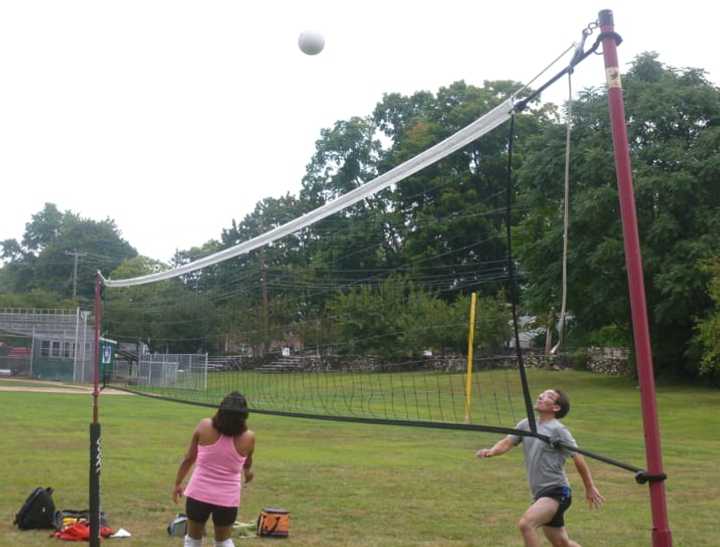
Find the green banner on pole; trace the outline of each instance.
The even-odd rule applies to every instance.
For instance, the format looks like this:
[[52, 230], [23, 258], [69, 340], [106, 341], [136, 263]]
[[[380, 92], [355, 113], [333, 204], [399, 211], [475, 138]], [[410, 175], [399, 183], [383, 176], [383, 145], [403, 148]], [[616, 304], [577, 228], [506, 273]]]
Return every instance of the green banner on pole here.
[[112, 377], [115, 360], [115, 354], [118, 344], [116, 341], [100, 337], [99, 342], [100, 346], [99, 357], [99, 368], [101, 381], [104, 383]]

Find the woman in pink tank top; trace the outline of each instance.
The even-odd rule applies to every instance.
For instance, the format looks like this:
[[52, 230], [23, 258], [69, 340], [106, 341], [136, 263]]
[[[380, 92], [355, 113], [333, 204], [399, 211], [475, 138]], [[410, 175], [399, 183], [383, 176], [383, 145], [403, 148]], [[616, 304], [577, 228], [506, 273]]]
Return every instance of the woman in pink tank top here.
[[[186, 495], [186, 512], [188, 519], [184, 547], [200, 547], [208, 518], [212, 515], [214, 527], [216, 547], [235, 547], [230, 538], [240, 502], [243, 479], [249, 483], [254, 475], [251, 470], [255, 439], [254, 433], [247, 428], [248, 406], [245, 397], [237, 392], [232, 392], [225, 397], [214, 417], [201, 420], [194, 431], [189, 447], [177, 472], [172, 499], [177, 503], [180, 497]], [[187, 486], [182, 486], [183, 481], [194, 464], [195, 468]]]

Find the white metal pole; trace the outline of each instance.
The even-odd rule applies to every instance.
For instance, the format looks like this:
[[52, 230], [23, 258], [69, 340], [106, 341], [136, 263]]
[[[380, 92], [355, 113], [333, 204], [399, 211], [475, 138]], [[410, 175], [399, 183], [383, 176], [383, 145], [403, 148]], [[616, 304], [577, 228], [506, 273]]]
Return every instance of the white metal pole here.
[[208, 375], [208, 354], [206, 351], [205, 355], [205, 359], [204, 380], [204, 388], [203, 388], [206, 392], [207, 388], [208, 382], [207, 383]]
[[35, 327], [33, 324], [32, 331], [31, 347], [30, 366], [30, 376], [32, 379], [33, 375], [33, 365], [35, 354]]
[[79, 376], [78, 371], [78, 352], [79, 332], [80, 314], [80, 310], [79, 305], [76, 309], [75, 336], [74, 337], [73, 360], [73, 378], [75, 383], [82, 383], [82, 376]]
[[87, 338], [87, 318], [88, 316], [86, 312], [83, 316], [83, 331], [82, 354], [82, 383], [85, 383], [86, 377], [86, 370], [87, 354], [86, 350]]

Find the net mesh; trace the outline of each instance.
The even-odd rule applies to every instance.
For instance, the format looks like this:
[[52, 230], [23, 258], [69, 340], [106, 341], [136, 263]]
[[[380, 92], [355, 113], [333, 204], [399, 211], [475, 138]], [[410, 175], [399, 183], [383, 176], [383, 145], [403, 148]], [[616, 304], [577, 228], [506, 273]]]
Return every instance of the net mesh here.
[[[501, 138], [494, 141], [496, 161], [481, 162], [482, 146], [467, 146], [510, 116], [513, 100], [507, 100], [447, 139], [384, 173], [294, 219], [285, 220], [294, 203], [276, 202], [274, 214], [263, 214], [266, 230], [252, 218], [225, 234], [223, 250], [207, 249], [204, 256], [181, 256], [172, 270], [157, 271], [158, 265], [139, 259], [121, 275], [105, 280], [104, 332], [120, 341], [121, 353], [110, 385], [154, 396], [198, 404], [217, 405], [229, 391], [245, 393], [254, 411], [359, 419], [513, 427], [523, 416], [523, 395], [515, 358], [510, 354], [511, 318], [504, 289], [508, 276], [504, 237], [506, 178], [502, 169], [504, 149]], [[467, 357], [471, 291], [480, 294], [473, 347], [472, 375]], [[205, 362], [195, 368], [178, 360], [179, 353], [204, 356]], [[440, 169], [420, 170], [441, 160], [453, 176], [439, 176]]]

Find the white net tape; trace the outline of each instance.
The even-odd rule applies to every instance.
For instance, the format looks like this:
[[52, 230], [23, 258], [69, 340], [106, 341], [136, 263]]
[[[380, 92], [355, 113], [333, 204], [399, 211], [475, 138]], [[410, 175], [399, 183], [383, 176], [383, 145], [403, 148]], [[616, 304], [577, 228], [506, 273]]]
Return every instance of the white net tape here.
[[175, 278], [247, 253], [309, 226], [366, 198], [398, 182], [457, 151], [500, 125], [510, 118], [513, 108], [513, 98], [511, 97], [475, 121], [446, 139], [361, 186], [310, 212], [254, 238], [171, 270], [120, 280], [102, 279], [106, 287], [130, 287]]

